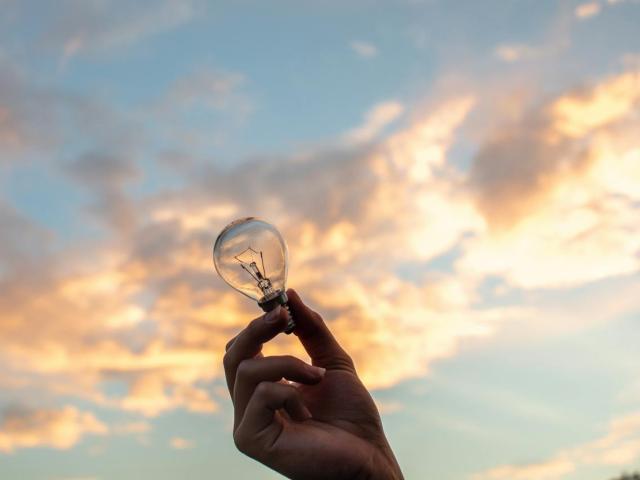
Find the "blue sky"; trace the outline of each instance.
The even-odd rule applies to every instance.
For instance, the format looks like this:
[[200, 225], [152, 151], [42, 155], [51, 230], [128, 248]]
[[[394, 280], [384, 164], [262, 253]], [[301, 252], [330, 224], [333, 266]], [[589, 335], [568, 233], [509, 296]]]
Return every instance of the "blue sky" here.
[[[66, 480], [232, 476], [239, 479], [279, 477], [236, 452], [231, 441], [231, 416], [220, 365], [223, 345], [259, 311], [223, 285], [214, 272], [209, 253], [219, 229], [236, 217], [256, 214], [278, 225], [290, 243], [290, 283], [322, 314], [353, 357], [382, 411], [386, 430], [407, 478], [603, 480], [640, 465], [640, 377], [637, 370], [640, 229], [640, 146], [636, 137], [640, 126], [640, 3], [635, 0], [561, 1], [486, 1], [218, 2], [163, 0], [129, 3], [104, 0], [49, 2], [0, 0], [0, 360], [0, 477], [5, 478]], [[282, 338], [271, 350], [299, 352], [299, 347]]]

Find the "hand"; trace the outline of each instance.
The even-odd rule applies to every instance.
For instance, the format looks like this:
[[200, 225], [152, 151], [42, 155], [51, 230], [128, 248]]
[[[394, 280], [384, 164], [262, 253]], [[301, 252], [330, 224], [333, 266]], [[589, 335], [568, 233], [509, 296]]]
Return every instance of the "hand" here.
[[[294, 291], [288, 290], [289, 306], [296, 323], [295, 333], [312, 360], [313, 366], [291, 356], [264, 357], [261, 353], [262, 345], [273, 338], [284, 329], [287, 323], [287, 311], [282, 307], [254, 320], [237, 336], [229, 342], [224, 360], [225, 375], [234, 406], [234, 441], [240, 451], [293, 480], [340, 479], [394, 480], [403, 479], [402, 474], [384, 434], [379, 414], [371, 397], [357, 376], [352, 360], [337, 342], [319, 315], [308, 308]], [[283, 382], [283, 378], [295, 383]]]

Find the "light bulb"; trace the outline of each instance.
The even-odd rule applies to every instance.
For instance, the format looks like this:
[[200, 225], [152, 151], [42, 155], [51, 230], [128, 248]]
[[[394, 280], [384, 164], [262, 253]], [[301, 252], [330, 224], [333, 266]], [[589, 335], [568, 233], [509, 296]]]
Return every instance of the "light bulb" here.
[[[286, 243], [279, 231], [272, 225], [253, 216], [236, 220], [225, 227], [216, 239], [213, 250], [213, 257], [216, 270], [225, 282], [239, 292], [256, 301], [264, 311], [269, 311], [280, 305], [287, 307], [286, 285], [288, 266], [288, 251]], [[290, 314], [289, 323], [284, 331], [290, 334], [296, 326]]]

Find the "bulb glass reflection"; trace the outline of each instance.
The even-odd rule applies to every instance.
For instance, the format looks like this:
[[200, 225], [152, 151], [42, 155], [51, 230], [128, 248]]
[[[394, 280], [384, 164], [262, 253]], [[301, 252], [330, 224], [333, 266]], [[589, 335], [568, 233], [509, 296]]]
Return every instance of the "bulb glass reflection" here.
[[[288, 251], [286, 243], [279, 231], [273, 225], [254, 217], [238, 219], [225, 227], [216, 240], [213, 251], [213, 257], [216, 270], [225, 282], [241, 293], [254, 300], [266, 311], [270, 310], [280, 304], [286, 306], [287, 298], [285, 293], [288, 268]], [[288, 334], [295, 325], [292, 320], [287, 328]]]

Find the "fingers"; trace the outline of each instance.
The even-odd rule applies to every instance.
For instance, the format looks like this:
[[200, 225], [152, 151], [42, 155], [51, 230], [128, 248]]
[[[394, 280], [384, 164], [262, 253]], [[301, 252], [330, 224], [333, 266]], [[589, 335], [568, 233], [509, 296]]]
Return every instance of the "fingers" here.
[[335, 369], [347, 369], [354, 372], [353, 363], [349, 356], [342, 348], [335, 339], [320, 315], [315, 312], [305, 305], [295, 290], [289, 289], [287, 292], [288, 302], [292, 315], [296, 322], [296, 328], [294, 332], [299, 338], [305, 349], [310, 356], [314, 365]]
[[254, 320], [227, 345], [227, 351], [223, 359], [224, 369], [228, 387], [233, 397], [234, 386], [238, 365], [244, 360], [252, 358], [261, 352], [263, 343], [268, 341], [284, 330], [288, 321], [288, 312], [279, 306], [273, 310], [262, 316]]
[[309, 365], [301, 360], [291, 356], [270, 356], [272, 357], [249, 359], [245, 360], [240, 363], [237, 369], [234, 391], [234, 405], [236, 426], [243, 417], [246, 407], [258, 385], [262, 382], [277, 382], [283, 378], [304, 384], [316, 384], [324, 377], [325, 369]]
[[305, 406], [297, 389], [291, 386], [272, 382], [261, 382], [257, 386], [247, 405], [244, 416], [234, 432], [234, 440], [239, 450], [248, 455], [255, 457], [264, 450], [264, 446], [272, 446], [281, 432], [283, 427], [281, 422], [273, 422], [276, 410], [283, 409], [288, 413], [292, 420], [299, 421], [304, 421], [311, 418], [311, 414]]

